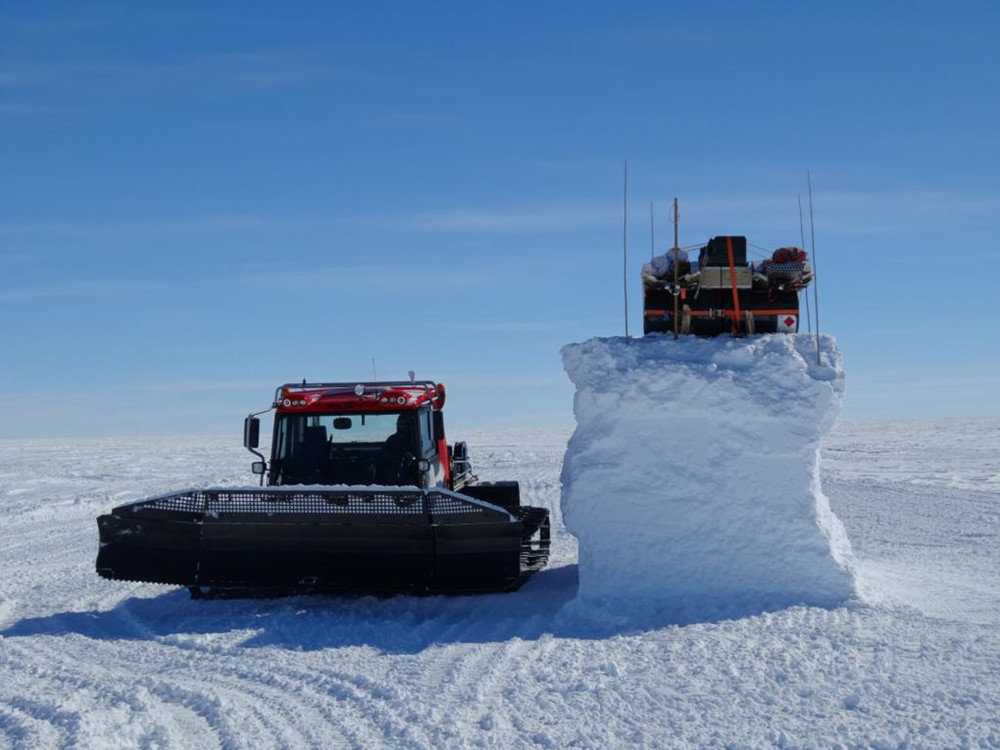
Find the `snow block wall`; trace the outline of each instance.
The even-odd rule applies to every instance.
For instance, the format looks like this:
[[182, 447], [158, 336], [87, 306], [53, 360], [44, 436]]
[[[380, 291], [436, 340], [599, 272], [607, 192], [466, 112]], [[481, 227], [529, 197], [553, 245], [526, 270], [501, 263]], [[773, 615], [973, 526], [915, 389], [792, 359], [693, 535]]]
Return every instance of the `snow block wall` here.
[[817, 364], [815, 335], [799, 334], [702, 339], [693, 337], [597, 338], [562, 348], [563, 366], [577, 389], [574, 405], [577, 427], [568, 444], [562, 474], [562, 512], [567, 529], [579, 540], [580, 596], [585, 600], [619, 599], [733, 603], [764, 607], [800, 604], [832, 606], [856, 595], [851, 549], [842, 525], [832, 512], [819, 484], [819, 444], [838, 419], [844, 386], [841, 355], [832, 336], [820, 337], [822, 364]]

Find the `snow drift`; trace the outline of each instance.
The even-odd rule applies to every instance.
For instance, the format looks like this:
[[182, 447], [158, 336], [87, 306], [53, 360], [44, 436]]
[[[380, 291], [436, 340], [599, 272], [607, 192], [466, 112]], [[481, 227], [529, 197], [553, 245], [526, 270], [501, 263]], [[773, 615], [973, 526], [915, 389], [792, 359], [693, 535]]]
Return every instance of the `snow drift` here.
[[564, 367], [577, 389], [574, 404], [577, 427], [569, 442], [562, 471], [562, 511], [566, 527], [579, 541], [580, 595], [583, 600], [660, 600], [686, 604], [709, 603], [766, 608], [796, 603], [831, 606], [857, 595], [851, 551], [843, 526], [833, 514], [819, 484], [819, 442], [837, 421], [844, 387], [841, 357], [833, 337], [821, 337], [822, 364], [817, 363], [815, 337], [799, 334], [704, 339], [651, 336], [640, 339], [598, 338], [562, 348]]

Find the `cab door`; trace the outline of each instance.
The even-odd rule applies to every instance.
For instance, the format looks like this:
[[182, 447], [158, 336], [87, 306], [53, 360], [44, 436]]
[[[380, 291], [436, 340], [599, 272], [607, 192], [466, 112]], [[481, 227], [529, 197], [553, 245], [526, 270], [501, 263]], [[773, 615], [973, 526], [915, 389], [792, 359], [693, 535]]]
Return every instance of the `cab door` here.
[[419, 439], [418, 458], [428, 462], [429, 468], [423, 475], [423, 484], [425, 488], [445, 486], [445, 473], [434, 437], [432, 410], [429, 405], [418, 410], [418, 427]]

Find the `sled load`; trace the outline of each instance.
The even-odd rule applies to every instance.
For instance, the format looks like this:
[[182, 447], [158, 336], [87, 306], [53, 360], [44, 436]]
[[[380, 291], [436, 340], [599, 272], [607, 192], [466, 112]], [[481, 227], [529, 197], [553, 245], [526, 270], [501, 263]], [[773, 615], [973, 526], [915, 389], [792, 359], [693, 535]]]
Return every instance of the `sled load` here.
[[806, 253], [795, 246], [777, 249], [770, 258], [758, 263], [747, 262], [747, 239], [742, 236], [717, 236], [700, 248], [696, 262], [689, 260], [686, 252], [679, 248], [654, 258], [642, 268], [644, 308], [644, 334], [663, 332], [709, 336], [730, 333], [736, 335], [756, 333], [797, 333], [799, 322], [799, 292], [809, 284], [813, 275]]
[[262, 460], [252, 463], [253, 473], [260, 476], [260, 487], [191, 489], [122, 505], [97, 518], [100, 538], [96, 570], [104, 578], [188, 586], [192, 597], [354, 591], [373, 593], [465, 593], [514, 590], [548, 562], [550, 538], [548, 510], [521, 505], [518, 482], [481, 482], [473, 475], [465, 442], [446, 443], [443, 414], [445, 387], [433, 381], [286, 384], [278, 388], [271, 409], [275, 412], [270, 461], [258, 452], [261, 411], [246, 418], [243, 445]]

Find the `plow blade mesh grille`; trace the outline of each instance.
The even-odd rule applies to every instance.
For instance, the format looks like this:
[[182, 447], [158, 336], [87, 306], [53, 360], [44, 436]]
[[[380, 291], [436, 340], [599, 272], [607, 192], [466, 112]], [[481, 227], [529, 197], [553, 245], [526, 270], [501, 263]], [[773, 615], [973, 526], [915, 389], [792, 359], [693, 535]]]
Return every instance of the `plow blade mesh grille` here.
[[488, 514], [509, 515], [503, 510], [477, 500], [441, 489], [426, 490], [385, 488], [360, 490], [280, 490], [272, 488], [259, 490], [249, 489], [230, 490], [222, 489], [188, 490], [138, 502], [130, 507], [134, 510], [150, 509], [221, 516], [232, 514], [329, 514], [421, 515], [429, 513], [442, 514]]

